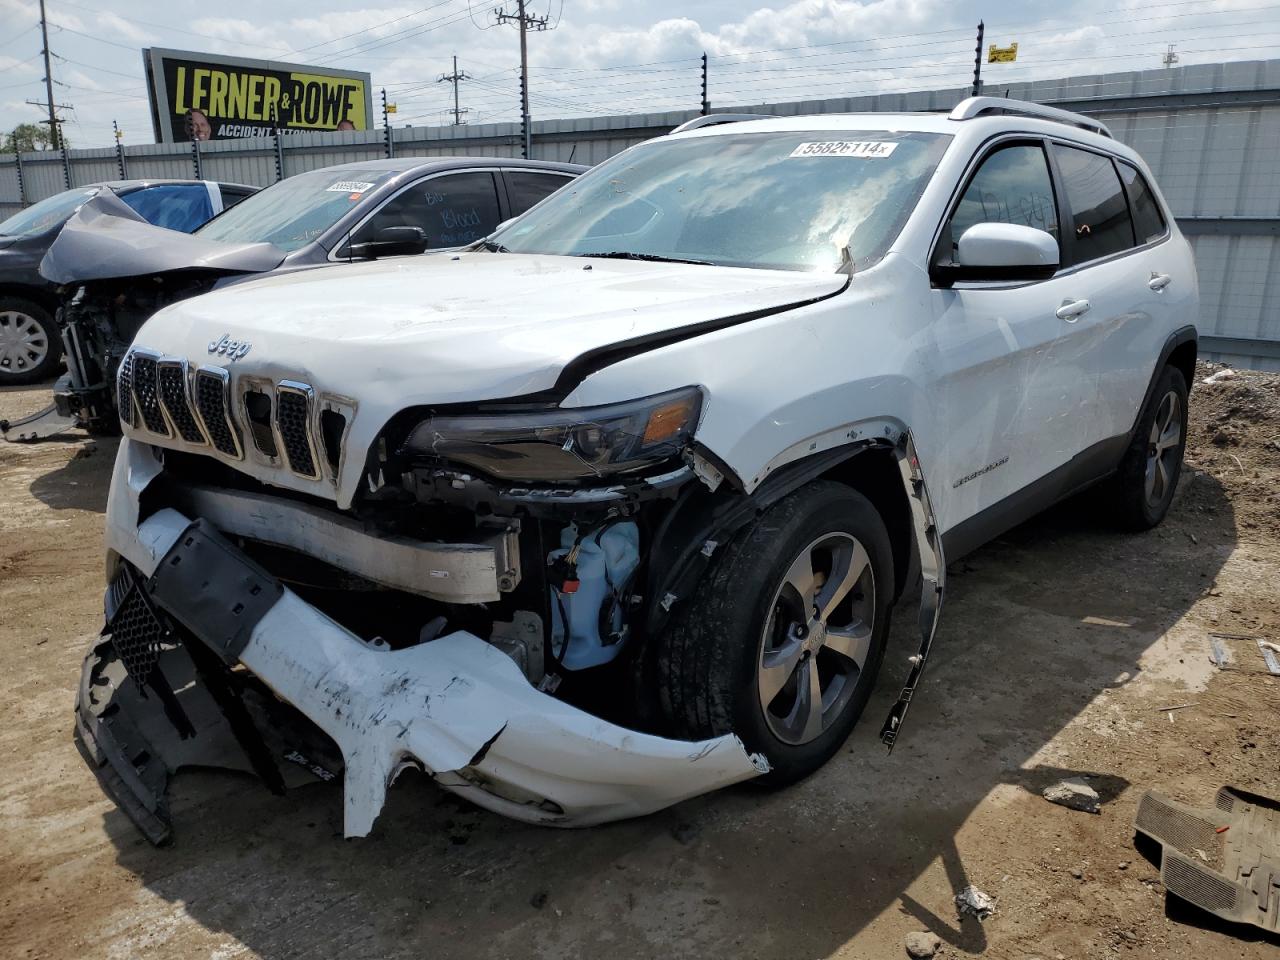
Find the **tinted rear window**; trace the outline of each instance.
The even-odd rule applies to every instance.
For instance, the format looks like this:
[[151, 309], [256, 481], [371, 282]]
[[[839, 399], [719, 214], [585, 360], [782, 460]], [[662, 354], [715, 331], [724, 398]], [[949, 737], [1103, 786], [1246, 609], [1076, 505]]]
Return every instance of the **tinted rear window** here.
[[1149, 186], [1137, 169], [1124, 162], [1117, 163], [1128, 194], [1137, 242], [1141, 244], [1151, 242], [1163, 236], [1167, 229], [1166, 222], [1158, 204]]
[[1108, 157], [1077, 148], [1055, 145], [1054, 150], [1062, 176], [1066, 204], [1072, 215], [1074, 232], [1071, 263], [1083, 263], [1134, 247], [1134, 232], [1121, 182], [1112, 162]]

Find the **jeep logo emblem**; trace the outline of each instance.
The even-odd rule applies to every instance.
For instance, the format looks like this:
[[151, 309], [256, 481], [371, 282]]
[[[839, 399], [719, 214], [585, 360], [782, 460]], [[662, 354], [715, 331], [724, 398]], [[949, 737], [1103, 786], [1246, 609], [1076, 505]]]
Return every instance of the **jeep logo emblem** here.
[[232, 360], [242, 359], [250, 350], [252, 345], [250, 342], [231, 339], [228, 335], [224, 334], [218, 339], [209, 343], [207, 349], [210, 354], [222, 355]]

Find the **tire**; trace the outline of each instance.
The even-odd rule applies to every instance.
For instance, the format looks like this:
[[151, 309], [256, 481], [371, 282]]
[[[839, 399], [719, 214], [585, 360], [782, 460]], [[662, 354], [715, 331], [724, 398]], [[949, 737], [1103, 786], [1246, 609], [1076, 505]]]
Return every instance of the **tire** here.
[[1168, 512], [1180, 475], [1188, 425], [1188, 389], [1182, 373], [1171, 365], [1161, 371], [1154, 391], [1140, 414], [1132, 439], [1112, 482], [1112, 499], [1116, 521], [1122, 528], [1134, 531], [1148, 530], [1160, 523]]
[[[760, 515], [727, 546], [705, 576], [685, 610], [658, 641], [655, 661], [660, 707], [679, 734], [696, 740], [735, 732], [750, 751], [763, 753], [772, 767], [764, 781], [777, 785], [795, 782], [817, 770], [840, 748], [859, 718], [872, 691], [882, 658], [894, 594], [892, 549], [884, 522], [867, 498], [840, 484], [819, 480], [789, 495]], [[823, 574], [810, 594], [829, 616], [817, 619], [795, 585], [806, 581], [805, 557], [814, 572]], [[814, 669], [826, 708], [807, 711]], [[847, 572], [839, 581], [824, 576], [833, 568]], [[849, 592], [833, 605], [840, 584]]]
[[51, 378], [62, 356], [62, 342], [55, 320], [44, 308], [26, 298], [0, 297], [0, 386], [6, 386], [36, 383]]

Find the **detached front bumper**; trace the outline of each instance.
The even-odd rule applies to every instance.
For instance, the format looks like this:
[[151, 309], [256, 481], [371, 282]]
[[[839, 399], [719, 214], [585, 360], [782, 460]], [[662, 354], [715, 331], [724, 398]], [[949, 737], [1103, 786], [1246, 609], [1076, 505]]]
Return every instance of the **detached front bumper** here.
[[[660, 738], [616, 726], [534, 689], [507, 654], [469, 633], [456, 632], [398, 652], [367, 644], [275, 581], [205, 525], [166, 508], [126, 534], [110, 509], [108, 539], [141, 573], [136, 586], [152, 609], [180, 624], [184, 644], [204, 646], [162, 668], [179, 674], [213, 654], [227, 664], [243, 667], [326, 734], [341, 753], [344, 782], [344, 831], [347, 836], [366, 836], [383, 805], [387, 789], [404, 766], [419, 765], [443, 787], [484, 807], [523, 821], [562, 826], [583, 826], [647, 814], [681, 800], [767, 772], [767, 761], [749, 754], [734, 735], [694, 743]], [[134, 677], [103, 675], [102, 642], [87, 658], [77, 706], [77, 736], [108, 791], [155, 843], [169, 837], [164, 791], [169, 775], [188, 763], [261, 770], [264, 757], [296, 774], [299, 762], [325, 778], [333, 775], [258, 723], [259, 751], [243, 750], [245, 717], [217, 707], [199, 688], [200, 669], [166, 679], [194, 728], [189, 735], [174, 734], [173, 711], [161, 697], [138, 697]]]

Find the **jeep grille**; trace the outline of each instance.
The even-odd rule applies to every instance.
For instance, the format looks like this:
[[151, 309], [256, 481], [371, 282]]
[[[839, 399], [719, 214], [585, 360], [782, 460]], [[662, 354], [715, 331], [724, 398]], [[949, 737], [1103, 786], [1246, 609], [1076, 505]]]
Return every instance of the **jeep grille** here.
[[245, 383], [233, 382], [228, 369], [216, 366], [201, 366], [192, 370], [187, 362], [135, 347], [123, 358], [118, 375], [119, 410], [124, 427], [171, 441], [163, 446], [210, 448], [233, 460], [245, 460], [247, 437], [251, 436], [254, 453], [289, 469], [293, 474], [307, 479], [336, 478], [353, 402], [339, 398], [319, 396], [311, 385], [295, 380], [266, 381], [247, 377]]

